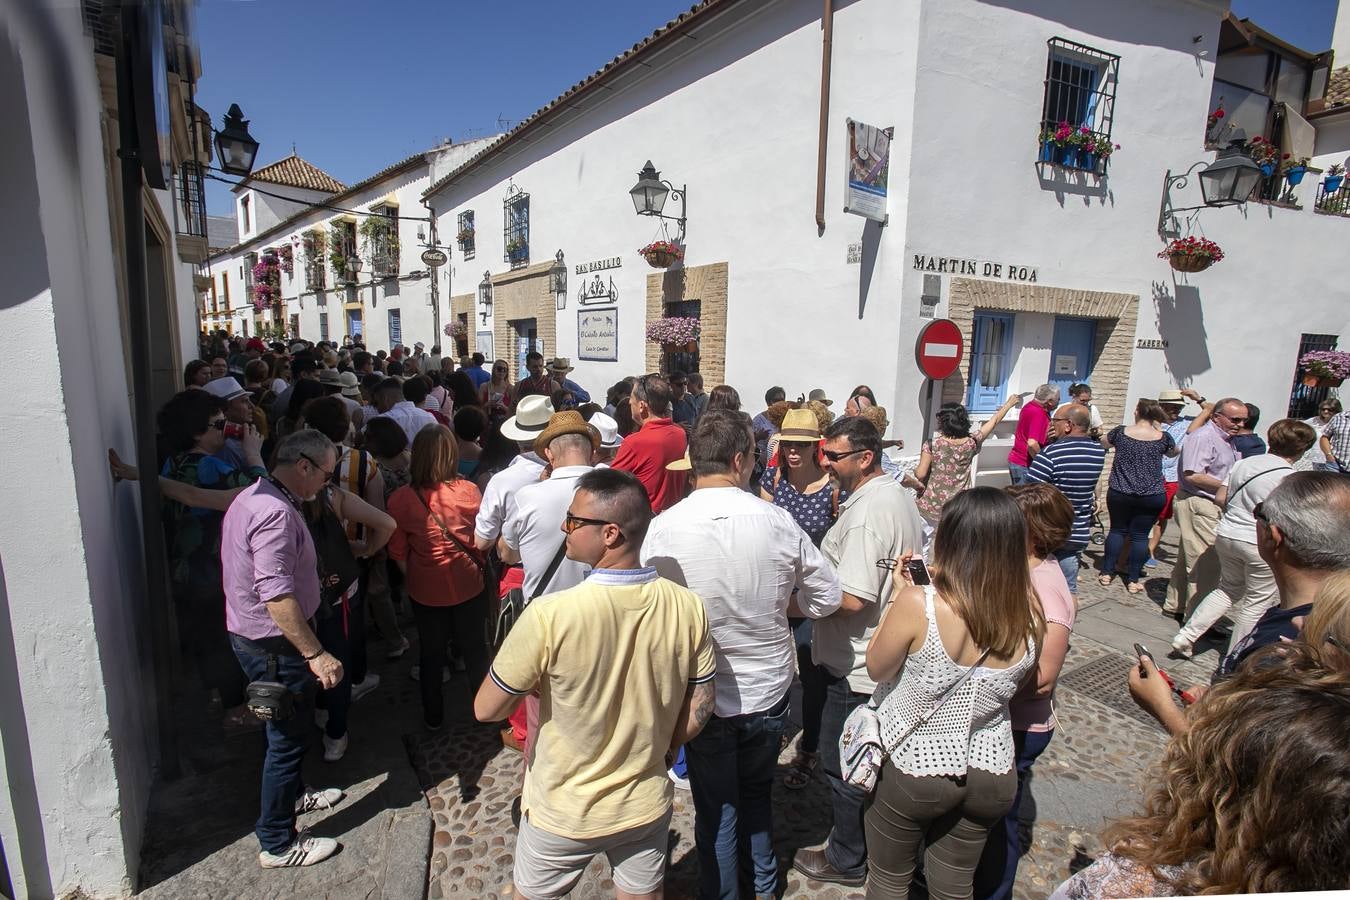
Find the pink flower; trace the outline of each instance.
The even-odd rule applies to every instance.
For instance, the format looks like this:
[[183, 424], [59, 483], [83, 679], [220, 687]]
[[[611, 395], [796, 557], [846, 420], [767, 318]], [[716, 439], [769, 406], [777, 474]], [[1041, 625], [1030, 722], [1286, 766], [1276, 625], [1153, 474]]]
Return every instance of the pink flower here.
[[1225, 112], [1221, 107], [1214, 112], [1214, 117], [1217, 119], [1221, 119], [1225, 117]]

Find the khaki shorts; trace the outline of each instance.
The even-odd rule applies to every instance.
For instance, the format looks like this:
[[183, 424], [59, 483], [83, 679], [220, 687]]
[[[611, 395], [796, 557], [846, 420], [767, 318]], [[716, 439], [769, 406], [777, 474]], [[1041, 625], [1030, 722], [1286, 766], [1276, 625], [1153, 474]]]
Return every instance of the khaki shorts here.
[[575, 888], [592, 858], [604, 852], [613, 871], [613, 881], [618, 888], [632, 894], [652, 893], [663, 886], [669, 846], [669, 827], [673, 811], [668, 809], [665, 814], [653, 822], [607, 836], [580, 840], [559, 836], [532, 825], [527, 816], [521, 820], [515, 854], [513, 876], [517, 893], [531, 900], [548, 900], [565, 896]]

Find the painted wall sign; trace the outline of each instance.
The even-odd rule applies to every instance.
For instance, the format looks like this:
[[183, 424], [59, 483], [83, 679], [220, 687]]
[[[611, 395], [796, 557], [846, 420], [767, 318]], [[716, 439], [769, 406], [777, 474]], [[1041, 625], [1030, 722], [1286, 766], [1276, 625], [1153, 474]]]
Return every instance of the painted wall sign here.
[[852, 213], [883, 223], [888, 220], [887, 207], [889, 153], [894, 128], [877, 128], [851, 119], [846, 119], [847, 150], [848, 156], [845, 212]]
[[987, 278], [1034, 283], [1038, 281], [1038, 271], [1036, 267], [1005, 262], [1000, 263], [984, 260], [914, 254], [912, 268], [917, 271], [933, 273]]
[[575, 274], [582, 275], [601, 270], [620, 268], [622, 264], [622, 257], [611, 258], [576, 264], [574, 269]]
[[475, 350], [479, 353], [482, 353], [486, 359], [490, 360], [494, 358], [493, 343], [493, 331], [477, 331], [476, 336]]
[[1168, 348], [1169, 344], [1168, 340], [1152, 339], [1138, 339], [1136, 343], [1137, 349], [1164, 349]]
[[618, 312], [617, 308], [579, 310], [577, 314], [577, 336], [578, 358], [583, 360], [612, 362], [618, 360]]
[[589, 282], [584, 280], [578, 292], [577, 298], [580, 305], [615, 305], [618, 301], [618, 291], [614, 284], [612, 277], [608, 277], [607, 284], [598, 273]]

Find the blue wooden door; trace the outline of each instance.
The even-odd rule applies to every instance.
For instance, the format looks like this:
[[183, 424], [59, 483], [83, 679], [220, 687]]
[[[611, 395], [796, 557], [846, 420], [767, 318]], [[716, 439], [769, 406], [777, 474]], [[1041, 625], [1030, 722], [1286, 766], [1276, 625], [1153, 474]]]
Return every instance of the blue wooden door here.
[[1011, 372], [1011, 351], [1013, 324], [1013, 314], [980, 312], [975, 314], [971, 344], [970, 369], [966, 406], [970, 412], [993, 412], [1001, 406], [1006, 396], [1007, 383]]
[[1047, 382], [1060, 388], [1061, 402], [1069, 401], [1069, 387], [1074, 383], [1089, 381], [1092, 369], [1096, 321], [1089, 319], [1056, 317], [1054, 327], [1050, 365]]

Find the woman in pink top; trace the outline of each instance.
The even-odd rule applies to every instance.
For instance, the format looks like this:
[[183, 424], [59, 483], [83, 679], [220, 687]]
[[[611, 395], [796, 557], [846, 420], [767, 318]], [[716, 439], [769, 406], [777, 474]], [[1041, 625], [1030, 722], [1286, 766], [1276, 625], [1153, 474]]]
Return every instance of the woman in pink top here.
[[1014, 803], [1001, 822], [992, 828], [974, 877], [975, 895], [984, 898], [1010, 898], [1022, 850], [1019, 832], [1019, 811], [1027, 776], [1035, 760], [1049, 746], [1056, 724], [1053, 707], [1054, 689], [1063, 664], [1075, 618], [1075, 602], [1053, 552], [1070, 536], [1075, 510], [1063, 493], [1047, 483], [1032, 483], [1008, 488], [1008, 492], [1021, 508], [1027, 523], [1030, 580], [1041, 604], [1046, 626], [1034, 681], [1029, 679], [1009, 704], [1018, 784]]

